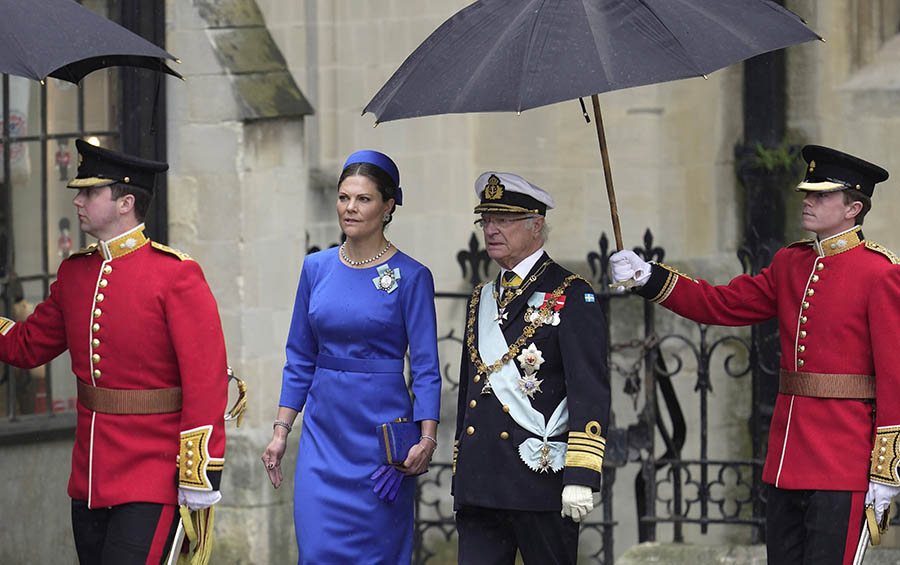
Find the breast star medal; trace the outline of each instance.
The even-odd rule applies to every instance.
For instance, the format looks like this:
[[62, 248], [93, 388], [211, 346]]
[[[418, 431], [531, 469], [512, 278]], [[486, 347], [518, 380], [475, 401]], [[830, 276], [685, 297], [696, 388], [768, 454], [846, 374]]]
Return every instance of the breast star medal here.
[[372, 281], [377, 289], [385, 292], [390, 293], [397, 289], [398, 287], [397, 281], [401, 279], [399, 268], [395, 269], [391, 269], [387, 263], [385, 263], [377, 268], [378, 277], [377, 275]]
[[525, 349], [520, 354], [517, 358], [520, 366], [525, 374], [519, 378], [518, 385], [519, 390], [528, 398], [533, 399], [535, 393], [542, 392], [540, 386], [543, 380], [536, 377], [537, 372], [544, 361], [541, 352], [533, 342]]

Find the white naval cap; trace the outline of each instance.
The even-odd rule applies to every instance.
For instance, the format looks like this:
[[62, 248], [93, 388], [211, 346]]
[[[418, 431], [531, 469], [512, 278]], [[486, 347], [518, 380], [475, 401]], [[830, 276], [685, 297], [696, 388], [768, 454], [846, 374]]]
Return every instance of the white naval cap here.
[[531, 213], [545, 215], [547, 210], [555, 207], [555, 202], [549, 193], [517, 175], [510, 173], [490, 171], [482, 173], [476, 180], [474, 187], [476, 194], [480, 199], [480, 203], [474, 208], [475, 213], [493, 212], [498, 213]]

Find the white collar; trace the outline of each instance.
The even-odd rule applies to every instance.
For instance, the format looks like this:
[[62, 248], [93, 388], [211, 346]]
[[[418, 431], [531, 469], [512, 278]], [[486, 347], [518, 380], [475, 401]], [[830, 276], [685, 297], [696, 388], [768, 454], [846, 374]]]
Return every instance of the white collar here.
[[[544, 252], [542, 245], [540, 248], [530, 255], [525, 258], [510, 270], [515, 272], [517, 276], [524, 280], [529, 273], [540, 258]], [[502, 268], [500, 274], [501, 278], [507, 270]]]

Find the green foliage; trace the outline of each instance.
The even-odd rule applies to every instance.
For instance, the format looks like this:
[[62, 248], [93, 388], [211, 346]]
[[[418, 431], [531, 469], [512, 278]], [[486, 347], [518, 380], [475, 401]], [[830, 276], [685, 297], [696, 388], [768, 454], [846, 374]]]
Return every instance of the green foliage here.
[[784, 171], [789, 171], [796, 166], [799, 155], [799, 146], [790, 143], [786, 141], [782, 141], [777, 147], [771, 148], [764, 147], [761, 143], [757, 142], [755, 148], [754, 165], [762, 168], [769, 172]]

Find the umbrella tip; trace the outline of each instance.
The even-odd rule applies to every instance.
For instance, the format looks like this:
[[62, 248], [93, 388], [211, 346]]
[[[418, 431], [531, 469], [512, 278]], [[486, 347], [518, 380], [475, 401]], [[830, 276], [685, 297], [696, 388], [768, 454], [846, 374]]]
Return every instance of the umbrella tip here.
[[373, 129], [376, 128], [379, 124], [380, 123], [376, 121], [373, 125]]
[[44, 79], [40, 79], [40, 81], [39, 81], [42, 86], [45, 85], [45, 81]]
[[179, 58], [175, 58], [174, 61], [175, 62], [178, 64], [181, 64], [182, 62]]
[[520, 116], [521, 115], [521, 111], [517, 111], [517, 116]]
[[708, 75], [704, 74], [703, 76], [704, 80], [708, 80]]
[[826, 39], [823, 37], [818, 38], [824, 43], [826, 42]]

